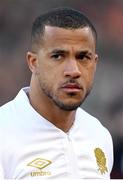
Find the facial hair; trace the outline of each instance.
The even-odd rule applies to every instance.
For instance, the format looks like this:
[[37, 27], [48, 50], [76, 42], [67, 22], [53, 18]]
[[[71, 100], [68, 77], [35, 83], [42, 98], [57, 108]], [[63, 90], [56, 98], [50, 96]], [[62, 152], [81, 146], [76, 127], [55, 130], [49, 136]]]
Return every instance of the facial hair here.
[[[80, 101], [76, 103], [70, 104], [66, 104], [61, 100], [59, 98], [57, 95], [58, 94], [53, 93], [47, 85], [44, 79], [42, 82], [39, 76], [38, 77], [38, 83], [39, 81], [40, 88], [45, 95], [50, 98], [50, 100], [54, 102], [54, 104], [62, 110], [67, 111], [71, 111], [75, 110], [79, 107], [81, 106], [81, 105], [90, 93], [92, 88], [88, 89], [88, 90], [85, 95], [84, 98], [80, 99]], [[75, 97], [75, 93], [73, 92], [74, 93], [69, 93], [68, 96], [72, 98], [74, 95]], [[70, 80], [70, 82], [74, 81], [75, 80]], [[37, 75], [39, 75], [38, 73]]]

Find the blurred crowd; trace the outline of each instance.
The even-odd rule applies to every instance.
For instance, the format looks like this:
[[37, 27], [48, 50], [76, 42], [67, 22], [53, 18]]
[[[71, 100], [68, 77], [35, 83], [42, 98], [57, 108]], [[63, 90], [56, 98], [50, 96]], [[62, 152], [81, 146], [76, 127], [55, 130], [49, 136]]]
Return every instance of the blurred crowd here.
[[85, 103], [82, 107], [93, 115], [100, 119], [100, 120], [110, 131], [113, 137], [115, 148], [114, 147], [115, 157], [115, 161], [114, 168], [112, 172], [112, 178], [123, 178], [123, 154], [122, 156], [123, 148], [123, 79], [122, 81], [123, 74], [123, 59], [122, 61], [123, 53], [123, 0], [54, 0], [1, 0], [0, 3], [0, 105], [1, 105], [10, 100], [16, 95], [18, 91], [21, 87], [29, 85], [30, 73], [27, 66], [25, 56], [26, 52], [30, 47], [30, 38], [31, 26], [36, 16], [45, 11], [49, 9], [54, 8], [61, 6], [67, 6], [75, 8], [83, 12], [91, 19], [95, 26], [97, 30], [98, 34], [98, 45], [97, 49], [100, 59], [97, 70], [93, 91], [87, 99]]

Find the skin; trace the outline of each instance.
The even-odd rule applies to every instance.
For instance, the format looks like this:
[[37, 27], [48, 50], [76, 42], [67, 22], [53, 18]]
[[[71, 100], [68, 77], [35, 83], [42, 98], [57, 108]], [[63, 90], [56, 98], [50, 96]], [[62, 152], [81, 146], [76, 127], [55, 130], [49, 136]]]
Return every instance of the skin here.
[[41, 41], [40, 45], [35, 53], [31, 52], [27, 52], [27, 60], [29, 67], [32, 72], [29, 95], [30, 102], [34, 109], [45, 118], [57, 127], [63, 131], [68, 132], [74, 122], [77, 107], [79, 107], [90, 92], [92, 87], [98, 57], [95, 51], [95, 40], [91, 31], [89, 27], [85, 27], [73, 30], [61, 28], [57, 27], [45, 26], [45, 30], [43, 38]]

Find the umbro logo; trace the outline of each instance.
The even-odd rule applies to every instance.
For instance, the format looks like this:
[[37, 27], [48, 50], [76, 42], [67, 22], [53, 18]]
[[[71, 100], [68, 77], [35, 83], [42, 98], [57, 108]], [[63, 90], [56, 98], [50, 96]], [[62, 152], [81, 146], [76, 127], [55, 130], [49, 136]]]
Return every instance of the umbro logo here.
[[51, 164], [52, 162], [49, 160], [44, 159], [40, 158], [37, 158], [35, 159], [31, 162], [26, 165], [30, 166], [40, 169], [40, 170]]
[[40, 170], [41, 171], [35, 171], [31, 172], [31, 176], [47, 176], [48, 174], [48, 176], [52, 174], [48, 171], [43, 171], [41, 170], [48, 166], [52, 163], [50, 160], [39, 158], [37, 158], [27, 164], [27, 166], [35, 167], [36, 168]]

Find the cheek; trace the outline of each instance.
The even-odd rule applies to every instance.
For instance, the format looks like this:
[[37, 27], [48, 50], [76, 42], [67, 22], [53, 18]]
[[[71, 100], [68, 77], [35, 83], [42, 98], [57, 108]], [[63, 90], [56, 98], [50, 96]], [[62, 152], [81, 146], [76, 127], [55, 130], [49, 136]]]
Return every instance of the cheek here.
[[85, 83], [87, 86], [87, 87], [92, 85], [93, 83], [93, 81], [95, 73], [96, 68], [95, 65], [90, 65], [92, 66], [88, 66], [85, 70], [84, 75]]
[[58, 80], [59, 76], [55, 69], [53, 68], [41, 68], [40, 71], [40, 79], [44, 84], [45, 82], [45, 85], [51, 89], [54, 89], [56, 87]]

